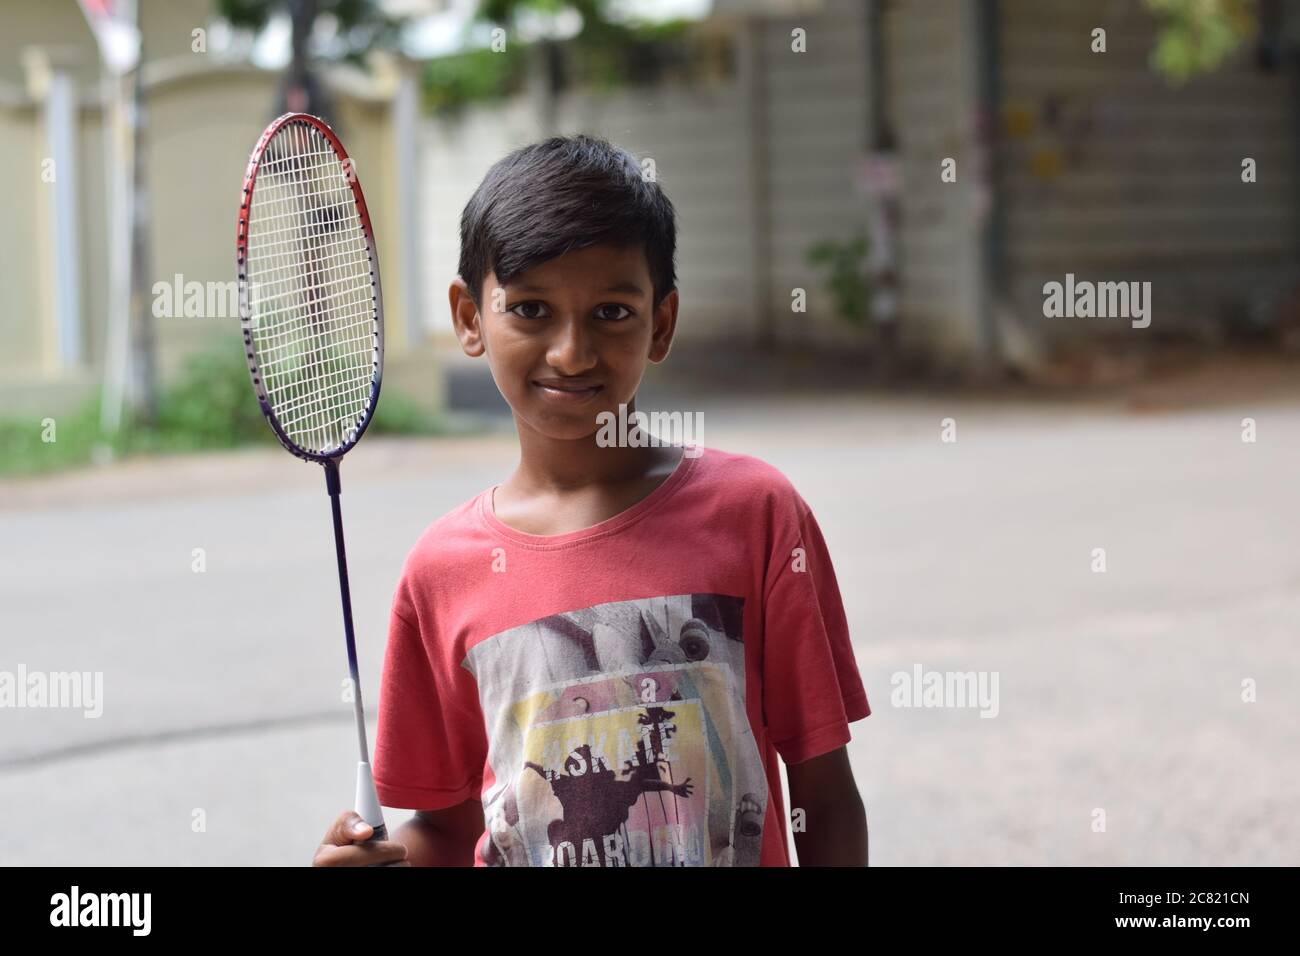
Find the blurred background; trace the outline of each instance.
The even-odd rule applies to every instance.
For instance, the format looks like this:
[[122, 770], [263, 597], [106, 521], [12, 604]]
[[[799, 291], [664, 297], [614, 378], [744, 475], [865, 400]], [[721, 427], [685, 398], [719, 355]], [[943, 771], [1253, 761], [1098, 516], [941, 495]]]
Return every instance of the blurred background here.
[[[0, 864], [305, 864], [328, 821], [350, 802], [353, 768], [329, 521], [319, 473], [279, 451], [249, 389], [234, 298], [234, 213], [247, 157], [266, 122], [290, 108], [325, 115], [352, 154], [376, 225], [388, 347], [377, 422], [344, 468], [344, 499], [365, 694], [373, 711], [389, 601], [405, 553], [433, 519], [508, 474], [516, 455], [508, 412], [483, 363], [463, 357], [452, 334], [445, 293], [457, 267], [459, 212], [490, 164], [513, 148], [559, 132], [601, 134], [648, 160], [678, 210], [681, 316], [670, 360], [649, 370], [638, 407], [702, 414], [705, 445], [755, 454], [785, 470], [818, 515], [832, 550], [873, 715], [855, 726], [850, 752], [871, 820], [874, 864], [1295, 864], [1300, 790], [1296, 641], [1300, 586], [1294, 482], [1300, 460], [1300, 0], [230, 0], [0, 0], [0, 170], [11, 185], [0, 243], [0, 670], [103, 672], [103, 715], [0, 706]], [[970, 708], [910, 708], [893, 690], [914, 669], [1000, 674], [1000, 713], [987, 721]], [[1149, 283], [1149, 317], [1051, 315], [1046, 283]]]

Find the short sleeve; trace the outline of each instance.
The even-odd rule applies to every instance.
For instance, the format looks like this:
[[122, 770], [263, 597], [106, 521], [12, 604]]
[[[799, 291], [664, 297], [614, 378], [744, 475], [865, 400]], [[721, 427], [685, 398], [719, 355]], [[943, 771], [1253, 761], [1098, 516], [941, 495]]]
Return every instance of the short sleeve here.
[[763, 705], [770, 740], [786, 764], [797, 764], [837, 749], [851, 740], [848, 724], [871, 714], [856, 662], [837, 580], [820, 527], [805, 501], [790, 487], [791, 503], [778, 509], [773, 550], [769, 564], [764, 605]]
[[480, 794], [487, 744], [475, 681], [470, 673], [440, 648], [426, 621], [423, 627], [404, 575], [394, 595], [379, 694], [379, 715], [372, 772], [382, 806], [432, 811], [454, 806]]

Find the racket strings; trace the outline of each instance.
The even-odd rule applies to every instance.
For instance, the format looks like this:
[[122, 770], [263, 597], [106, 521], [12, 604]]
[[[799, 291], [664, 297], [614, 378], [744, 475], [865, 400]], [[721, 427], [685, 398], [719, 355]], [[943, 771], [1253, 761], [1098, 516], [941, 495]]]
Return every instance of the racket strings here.
[[321, 131], [307, 123], [289, 122], [272, 137], [259, 164], [249, 212], [247, 274], [254, 343], [269, 405], [286, 436], [303, 450], [324, 454], [351, 441], [367, 418], [377, 359], [378, 321], [369, 243], [353, 196], [349, 172]]
[[[339, 379], [346, 377], [347, 367], [338, 349], [323, 348], [326, 339], [351, 317], [344, 306], [355, 301], [369, 283], [368, 267], [360, 280], [333, 293], [324, 290], [336, 283], [338, 271], [359, 271], [366, 248], [357, 235], [330, 238], [338, 216], [327, 218], [327, 212], [352, 205], [350, 191], [340, 164], [318, 134], [314, 143], [307, 128], [290, 128], [292, 136], [282, 158], [271, 167], [281, 173], [267, 197], [278, 211], [270, 214], [285, 224], [271, 231], [285, 237], [276, 239], [267, 234], [264, 249], [276, 264], [263, 278], [279, 281], [285, 290], [263, 297], [268, 304], [287, 298], [290, 309], [306, 306], [307, 326], [300, 321], [284, 324], [284, 330], [269, 337], [284, 351], [277, 377], [284, 381], [268, 383], [277, 406], [289, 399], [294, 407], [313, 406], [311, 413], [293, 417], [292, 424], [300, 432], [315, 427], [327, 431], [335, 422], [328, 407], [347, 394]], [[310, 349], [312, 361], [304, 377], [285, 374], [303, 353], [302, 345]], [[305, 268], [304, 281], [295, 281], [297, 269]], [[331, 164], [336, 167], [332, 183], [329, 177]], [[312, 402], [313, 392], [321, 401]]]

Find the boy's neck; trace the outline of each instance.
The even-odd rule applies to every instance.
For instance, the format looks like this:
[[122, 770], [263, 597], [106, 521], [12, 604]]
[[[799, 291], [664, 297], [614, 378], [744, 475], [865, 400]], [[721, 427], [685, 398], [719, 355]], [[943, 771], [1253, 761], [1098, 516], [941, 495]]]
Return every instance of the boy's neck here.
[[639, 481], [665, 469], [670, 474], [679, 458], [680, 449], [668, 446], [623, 447], [598, 445], [596, 433], [579, 440], [555, 439], [535, 431], [525, 424], [517, 422], [520, 448], [520, 463], [506, 483], [516, 493], [562, 493], [604, 486], [614, 486]]
[[515, 472], [493, 491], [492, 507], [497, 518], [520, 532], [542, 535], [555, 535], [591, 527], [632, 507], [668, 479], [680, 465], [685, 449], [674, 445], [599, 445], [596, 433], [579, 440], [561, 440], [542, 434], [516, 418], [520, 447], [520, 462]]

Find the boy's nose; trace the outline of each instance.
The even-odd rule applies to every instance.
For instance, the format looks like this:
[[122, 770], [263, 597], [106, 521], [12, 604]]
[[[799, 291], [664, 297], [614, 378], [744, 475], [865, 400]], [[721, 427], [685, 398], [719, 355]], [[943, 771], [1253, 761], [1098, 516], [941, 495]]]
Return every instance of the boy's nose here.
[[571, 375], [579, 374], [591, 368], [596, 362], [596, 353], [593, 340], [583, 321], [579, 319], [569, 319], [556, 325], [555, 336], [548, 346], [547, 359], [550, 366], [560, 373]]

